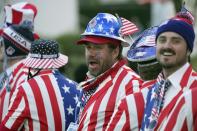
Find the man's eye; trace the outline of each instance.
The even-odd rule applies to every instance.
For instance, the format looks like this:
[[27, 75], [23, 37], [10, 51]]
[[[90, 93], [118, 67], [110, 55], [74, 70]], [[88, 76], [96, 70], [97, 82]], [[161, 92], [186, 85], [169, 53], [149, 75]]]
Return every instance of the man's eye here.
[[166, 40], [162, 38], [159, 38], [158, 41], [160, 43], [165, 43]]

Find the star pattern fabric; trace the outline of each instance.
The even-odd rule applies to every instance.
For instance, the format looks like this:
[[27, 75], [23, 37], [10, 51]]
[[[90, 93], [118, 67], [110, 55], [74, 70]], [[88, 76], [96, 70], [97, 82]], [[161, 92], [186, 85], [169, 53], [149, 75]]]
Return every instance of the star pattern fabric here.
[[61, 93], [63, 102], [64, 103], [64, 107], [66, 122], [66, 129], [69, 126], [70, 122], [74, 122], [77, 120], [75, 120], [79, 112], [78, 112], [79, 110], [77, 106], [79, 101], [79, 97], [81, 93], [79, 92], [81, 91], [76, 89], [77, 85], [77, 83], [69, 79], [63, 80], [61, 79], [64, 78], [60, 76], [62, 76], [60, 73], [56, 72], [56, 75], [55, 75], [59, 86], [60, 88]]
[[38, 41], [40, 43], [38, 44], [34, 44], [32, 45], [30, 53], [34, 54], [38, 54], [42, 55], [40, 56], [41, 58], [42, 56], [43, 55], [56, 55], [56, 59], [58, 57], [57, 53], [58, 55], [58, 51], [59, 53], [58, 45], [55, 41], [51, 40], [42, 40], [42, 39]]
[[82, 35], [94, 35], [107, 37], [111, 38], [115, 38], [115, 39], [119, 37], [120, 37], [119, 31], [120, 27], [120, 25], [117, 18], [114, 16], [110, 14], [106, 13], [98, 13], [97, 16], [96, 16], [89, 22], [87, 27], [85, 31]]
[[59, 52], [59, 46], [57, 41], [52, 40], [38, 39], [40, 40], [36, 40], [32, 43], [30, 52], [28, 56], [25, 60], [24, 62], [25, 66], [38, 69], [56, 69], [61, 67], [68, 63], [68, 56], [64, 55]]
[[170, 81], [168, 80], [161, 80], [156, 83], [149, 92], [147, 98], [147, 105], [146, 103], [144, 118], [142, 123], [142, 127], [141, 129], [142, 131], [147, 130], [154, 130], [154, 129], [157, 125], [157, 121], [161, 110], [162, 110], [164, 103], [164, 99], [165, 93], [171, 85]]

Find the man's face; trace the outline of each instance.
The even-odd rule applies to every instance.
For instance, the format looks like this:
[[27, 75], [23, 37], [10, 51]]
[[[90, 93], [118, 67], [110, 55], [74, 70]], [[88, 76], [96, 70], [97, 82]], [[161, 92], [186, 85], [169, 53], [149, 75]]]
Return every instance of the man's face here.
[[188, 61], [188, 57], [190, 54], [190, 52], [188, 51], [186, 42], [183, 37], [176, 33], [172, 32], [165, 32], [161, 34], [160, 34], [157, 40], [157, 50], [156, 54], [157, 56], [157, 60], [159, 61], [163, 68], [171, 68], [175, 70], [176, 70], [186, 63]]
[[110, 49], [108, 46], [108, 44], [101, 44], [101, 45], [90, 43], [86, 43], [85, 46], [85, 51], [86, 61], [88, 68], [89, 71], [91, 75], [96, 76], [100, 75], [101, 74], [110, 68], [116, 62], [118, 54], [119, 53], [118, 48], [114, 49]]

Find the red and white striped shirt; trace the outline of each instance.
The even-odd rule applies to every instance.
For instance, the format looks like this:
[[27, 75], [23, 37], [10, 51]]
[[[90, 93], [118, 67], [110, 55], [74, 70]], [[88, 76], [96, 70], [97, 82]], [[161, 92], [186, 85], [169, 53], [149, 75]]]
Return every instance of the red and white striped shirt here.
[[89, 85], [92, 85], [92, 88], [91, 88], [87, 86], [83, 88], [85, 92], [86, 91], [90, 90], [93, 88], [97, 88], [96, 90], [89, 99], [86, 104], [84, 108], [80, 117], [79, 128], [78, 126], [78, 131], [88, 131], [101, 130], [105, 130], [107, 125], [110, 120], [115, 108], [120, 100], [130, 93], [139, 91], [142, 81], [137, 74], [128, 67], [125, 65], [125, 61], [124, 60], [120, 60], [110, 69], [101, 75], [97, 77], [95, 81]]
[[[18, 87], [16, 89], [11, 99], [11, 103], [10, 104], [8, 113], [2, 121], [0, 129], [7, 131], [8, 130], [19, 130], [24, 129], [22, 130], [37, 131], [64, 131], [66, 126], [65, 109], [64, 104], [64, 100], [61, 91], [64, 89], [60, 88], [57, 78], [53, 73], [45, 71], [45, 73], [41, 73], [41, 74], [32, 78], [26, 82], [25, 82]], [[59, 77], [62, 78], [62, 76]]]
[[[167, 78], [172, 84], [167, 91], [165, 95], [163, 108], [162, 108], [158, 118], [158, 123], [155, 130], [188, 130], [190, 131], [197, 130], [197, 103], [195, 100], [197, 96], [197, 73], [193, 71], [191, 65], [188, 63]], [[119, 131], [120, 130], [124, 131], [129, 130], [140, 130], [143, 118], [145, 105], [146, 103], [146, 99], [148, 92], [152, 87], [153, 81], [152, 84], [147, 82], [147, 83], [143, 84], [142, 88], [143, 88], [141, 92], [132, 94], [123, 99], [114, 113], [110, 122], [107, 127], [107, 131], [115, 130]]]
[[10, 99], [17, 86], [18, 86], [26, 80], [27, 80], [27, 71], [28, 71], [26, 67], [24, 66], [23, 61], [23, 60], [15, 64], [11, 67], [10, 66], [11, 74], [9, 78], [9, 85], [10, 91], [7, 91], [6, 89], [6, 85], [4, 85], [4, 86], [0, 92], [0, 122], [1, 122], [3, 118], [4, 118], [6, 113], [8, 112], [8, 108], [10, 101]]

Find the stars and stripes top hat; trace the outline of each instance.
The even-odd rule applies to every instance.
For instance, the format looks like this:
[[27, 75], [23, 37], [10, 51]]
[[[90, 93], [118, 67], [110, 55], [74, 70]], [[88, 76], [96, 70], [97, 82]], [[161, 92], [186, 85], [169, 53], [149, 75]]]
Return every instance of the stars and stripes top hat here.
[[24, 63], [27, 67], [30, 67], [36, 69], [56, 69], [61, 67], [68, 63], [68, 57], [60, 53], [59, 52], [59, 47], [57, 42], [53, 40], [49, 40], [39, 39], [40, 40], [36, 40], [32, 43], [29, 55], [28, 56], [25, 60]]
[[118, 42], [122, 44], [122, 46], [129, 46], [129, 45], [120, 35], [120, 31], [121, 25], [118, 20], [114, 15], [107, 13], [98, 13], [88, 24], [86, 28], [84, 33], [80, 35], [82, 35], [81, 41], [80, 39], [77, 43], [80, 44], [82, 44], [86, 42], [91, 42], [97, 44], [101, 44], [109, 42], [112, 43], [111, 40], [118, 41], [114, 43], [118, 43]]
[[37, 14], [37, 8], [32, 4], [25, 2], [21, 2], [17, 3], [13, 5], [8, 5], [4, 7], [5, 15], [5, 24], [4, 26], [6, 27], [10, 25], [11, 24], [20, 24], [24, 22], [24, 21], [28, 21], [31, 26], [33, 26], [34, 20]]
[[127, 53], [127, 58], [129, 61], [138, 62], [142, 62], [155, 59], [156, 57], [156, 46], [155, 42], [156, 34], [158, 27], [154, 26], [156, 27], [152, 27], [147, 29], [139, 35], [137, 39], [134, 42], [130, 48], [130, 49]]
[[27, 28], [21, 25], [12, 25], [8, 27], [3, 29], [1, 33], [2, 38], [3, 38], [2, 42], [3, 42], [5, 48], [5, 52], [7, 57], [10, 58], [21, 56], [26, 56], [29, 52], [31, 45], [32, 41], [34, 41], [34, 36], [32, 32]]

